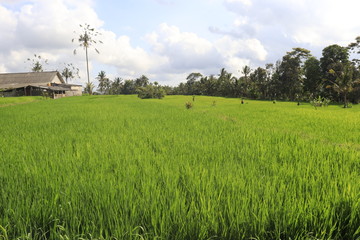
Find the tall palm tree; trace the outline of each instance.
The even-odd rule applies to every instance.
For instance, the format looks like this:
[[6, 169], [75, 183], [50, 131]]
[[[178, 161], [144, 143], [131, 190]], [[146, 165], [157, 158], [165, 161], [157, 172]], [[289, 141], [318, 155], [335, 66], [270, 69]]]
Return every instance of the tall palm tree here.
[[242, 74], [244, 74], [245, 79], [247, 79], [252, 70], [251, 69], [249, 66], [245, 65], [242, 69]]
[[360, 79], [355, 79], [354, 76], [354, 66], [349, 63], [345, 64], [344, 65], [342, 71], [336, 71], [332, 69], [328, 70], [330, 71], [328, 72], [336, 78], [334, 81], [328, 79], [327, 80], [332, 84], [327, 86], [327, 88], [331, 88], [338, 93], [343, 95], [344, 107], [345, 108], [349, 107], [348, 106], [348, 101], [347, 97], [349, 93], [351, 93], [354, 89], [355, 84], [360, 83]]
[[[84, 26], [80, 24], [81, 29], [82, 27], [82, 31], [80, 34], [78, 38], [79, 46], [84, 48], [85, 50], [86, 55], [87, 75], [88, 83], [86, 84], [90, 85], [89, 69], [88, 58], [88, 47], [89, 49], [91, 45], [99, 43], [102, 43], [102, 41], [98, 40], [98, 41], [94, 39], [99, 35], [102, 35], [93, 28], [91, 28], [89, 24], [85, 24]], [[98, 54], [100, 52], [95, 48], [95, 50]], [[74, 51], [74, 54], [76, 54], [76, 48]], [[76, 39], [72, 39], [72, 42], [76, 41], [74, 40]]]
[[123, 83], [122, 84], [122, 79], [118, 77], [116, 77], [113, 82], [111, 82], [110, 90], [110, 94], [120, 94], [122, 89]]
[[101, 93], [105, 93], [106, 89], [107, 91], [109, 87], [109, 80], [106, 76], [106, 75], [105, 71], [101, 71], [97, 74], [99, 75], [95, 78], [97, 78], [99, 82], [98, 89]]

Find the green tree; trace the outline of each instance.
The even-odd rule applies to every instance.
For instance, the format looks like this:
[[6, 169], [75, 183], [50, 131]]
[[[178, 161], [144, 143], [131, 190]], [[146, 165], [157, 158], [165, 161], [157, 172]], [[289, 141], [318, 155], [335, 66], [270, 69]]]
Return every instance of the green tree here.
[[[89, 67], [88, 52], [88, 48], [90, 48], [93, 44], [102, 43], [102, 41], [94, 39], [101, 34], [93, 29], [95, 28], [91, 28], [89, 24], [84, 24], [86, 25], [81, 25], [79, 26], [83, 29], [82, 30], [78, 38], [79, 46], [84, 48], [86, 54], [86, 58], [87, 76], [88, 84], [90, 84]], [[100, 52], [95, 48], [95, 50], [98, 54]], [[76, 54], [76, 48], [73, 53]], [[74, 40], [76, 39], [72, 39], [72, 42], [76, 41]]]
[[108, 92], [110, 87], [110, 83], [109, 78], [106, 77], [106, 75], [105, 71], [101, 71], [97, 74], [99, 75], [95, 78], [99, 81], [98, 87], [98, 91], [103, 94], [109, 93]]
[[201, 77], [200, 82], [199, 80], [201, 87], [201, 93], [202, 95], [213, 96], [217, 95], [217, 81], [218, 81], [216, 77], [213, 75], [211, 75], [207, 77]]
[[302, 48], [293, 48], [293, 51], [287, 53], [283, 58], [280, 64], [279, 69], [279, 89], [281, 90], [281, 94], [284, 99], [288, 99], [295, 100], [298, 96], [302, 94], [303, 67], [303, 63], [307, 58], [311, 56], [310, 51], [306, 49]]
[[242, 76], [234, 82], [234, 86], [237, 98], [238, 97], [240, 96], [245, 97], [250, 97], [252, 88], [252, 83], [250, 77], [252, 70], [249, 66], [245, 65], [241, 70]]
[[90, 95], [94, 94], [93, 93], [93, 89], [95, 88], [95, 85], [91, 82], [87, 83], [86, 83], [84, 90], [84, 93], [86, 93]]
[[142, 76], [136, 79], [135, 80], [135, 88], [142, 87], [144, 87], [148, 85], [149, 84], [149, 80], [147, 76], [143, 75]]
[[[330, 73], [330, 69], [334, 70], [336, 72], [340, 72], [343, 70], [343, 66], [349, 62], [349, 50], [346, 48], [335, 44], [324, 48], [322, 52], [322, 56], [320, 59], [320, 64], [322, 71], [322, 78], [328, 80], [324, 82], [324, 86], [328, 86], [330, 85], [337, 80], [335, 75]], [[338, 95], [338, 93], [332, 88], [325, 88], [324, 96], [328, 98], [334, 99], [340, 101], [340, 99], [336, 99]]]
[[321, 91], [322, 81], [322, 73], [320, 65], [320, 61], [316, 58], [312, 56], [313, 57], [311, 57], [305, 61], [304, 68], [304, 91], [315, 97], [315, 96], [319, 95]]
[[116, 95], [121, 94], [123, 85], [122, 80], [121, 78], [117, 77], [116, 77], [113, 82], [111, 82], [110, 90], [110, 94], [112, 94]]
[[246, 79], [247, 79], [251, 72], [252, 71], [250, 67], [246, 65], [242, 68], [241, 74], [242, 73], [243, 74]]
[[71, 63], [67, 64], [65, 64], [65, 66], [63, 70], [61, 72], [62, 77], [65, 78], [66, 83], [68, 83], [68, 80], [71, 79], [76, 78], [74, 77], [79, 77], [79, 69], [74, 67], [75, 66]]
[[360, 80], [354, 78], [354, 70], [355, 70], [353, 65], [349, 63], [344, 63], [343, 69], [340, 71], [335, 71], [334, 69], [330, 69], [329, 72], [330, 75], [334, 76], [335, 80], [330, 79], [326, 79], [332, 84], [327, 86], [330, 87], [336, 91], [338, 93], [342, 95], [344, 104], [344, 108], [348, 108], [348, 94], [352, 92], [354, 89], [355, 84], [360, 83]]
[[349, 61], [349, 52], [347, 48], [335, 44], [324, 48], [322, 52], [322, 56], [320, 59], [320, 64], [322, 71], [325, 75], [326, 76], [330, 76], [329, 70], [334, 68], [338, 63], [343, 63], [341, 64], [348, 63]]
[[137, 88], [138, 97], [142, 99], [148, 99], [153, 98], [162, 99], [165, 95], [165, 91], [161, 86], [156, 83], [158, 82], [154, 82], [154, 84], [149, 84], [145, 86]]
[[32, 58], [27, 58], [27, 61], [30, 62], [31, 66], [31, 71], [34, 72], [43, 72], [43, 66], [44, 64], [48, 64], [48, 60], [41, 57], [41, 55], [34, 54], [34, 57]]
[[[355, 42], [351, 43], [348, 45], [348, 49], [352, 52], [356, 54], [360, 54], [360, 36], [358, 36], [357, 38], [356, 36]], [[358, 70], [360, 70], [360, 60], [359, 58], [355, 58], [352, 60], [357, 66]]]
[[273, 100], [276, 100], [281, 94], [279, 87], [280, 86], [280, 82], [279, 78], [280, 74], [279, 67], [281, 62], [280, 60], [275, 63], [276, 64], [270, 63], [266, 64], [265, 66], [267, 74], [267, 79], [268, 97]]
[[258, 68], [254, 70], [254, 72], [250, 74], [250, 78], [252, 83], [253, 83], [252, 86], [251, 93], [253, 97], [257, 98], [266, 99], [268, 96], [268, 82], [267, 73], [266, 69], [259, 67]]
[[124, 94], [134, 94], [136, 93], [135, 82], [132, 80], [125, 80], [123, 85], [122, 92]]
[[188, 95], [201, 95], [198, 82], [200, 78], [201, 80], [202, 74], [200, 73], [195, 72], [197, 73], [191, 73], [187, 76], [186, 80], [187, 80], [186, 84], [187, 92]]
[[219, 76], [217, 80], [217, 91], [219, 96], [228, 97], [234, 96], [234, 83], [235, 79], [233, 78], [232, 73], [227, 72], [225, 69], [226, 68], [222, 68], [220, 72]]

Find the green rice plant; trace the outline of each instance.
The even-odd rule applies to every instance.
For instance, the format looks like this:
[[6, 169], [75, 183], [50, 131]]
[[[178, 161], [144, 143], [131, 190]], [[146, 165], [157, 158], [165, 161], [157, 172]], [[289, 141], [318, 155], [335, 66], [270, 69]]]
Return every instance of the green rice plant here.
[[[196, 107], [188, 112], [182, 105], [189, 96], [168, 96], [163, 100], [151, 99], [144, 101], [133, 95], [128, 96], [93, 96], [75, 97], [8, 106], [0, 108], [0, 227], [0, 239], [217, 239], [356, 239], [360, 237], [360, 185], [359, 106], [355, 105], [345, 111], [339, 106], [332, 105], [314, 111], [311, 105], [294, 106], [292, 102], [250, 101], [242, 106], [237, 99], [196, 96]], [[211, 106], [214, 101], [218, 103], [216, 108]]]

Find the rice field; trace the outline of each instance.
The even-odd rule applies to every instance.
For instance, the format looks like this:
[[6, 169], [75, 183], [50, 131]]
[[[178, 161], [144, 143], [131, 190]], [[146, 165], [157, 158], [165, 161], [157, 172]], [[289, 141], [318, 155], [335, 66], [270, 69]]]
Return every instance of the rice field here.
[[134, 96], [84, 96], [9, 105], [8, 99], [0, 98], [0, 140], [0, 240], [23, 239], [230, 239], [360, 239], [360, 105], [347, 110], [335, 105], [316, 110], [308, 104], [298, 105], [288, 102], [247, 101], [241, 105], [239, 99], [196, 96], [192, 109], [185, 109], [185, 102], [192, 101], [192, 96], [168, 96], [161, 100], [142, 100]]
[[0, 95], [0, 107], [13, 106], [13, 105], [22, 104], [38, 101], [44, 100], [44, 98], [39, 96], [34, 97], [15, 97], [5, 98]]

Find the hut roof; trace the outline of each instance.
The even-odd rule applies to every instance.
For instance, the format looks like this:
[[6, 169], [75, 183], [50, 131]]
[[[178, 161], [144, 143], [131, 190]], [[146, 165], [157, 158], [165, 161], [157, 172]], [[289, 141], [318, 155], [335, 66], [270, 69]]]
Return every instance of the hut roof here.
[[45, 86], [52, 82], [54, 82], [54, 80], [57, 76], [61, 83], [65, 83], [61, 75], [56, 71], [52, 71], [50, 72], [38, 72], [16, 73], [6, 73], [0, 74], [0, 89], [18, 88], [27, 86], [31, 85], [32, 86]]

